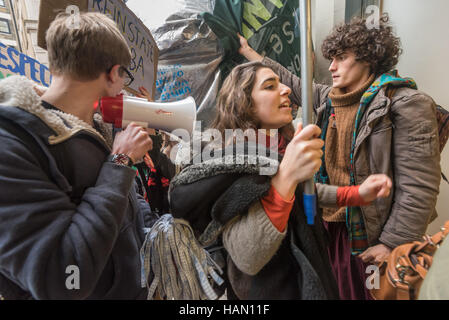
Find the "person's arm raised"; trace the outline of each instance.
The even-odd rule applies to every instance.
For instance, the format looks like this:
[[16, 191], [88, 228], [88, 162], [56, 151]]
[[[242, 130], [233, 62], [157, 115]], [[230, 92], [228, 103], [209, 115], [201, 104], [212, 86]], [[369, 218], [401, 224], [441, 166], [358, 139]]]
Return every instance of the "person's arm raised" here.
[[238, 51], [238, 52], [248, 60], [251, 61], [262, 61], [263, 57], [259, 54], [252, 48], [249, 45], [247, 39], [242, 36], [239, 34], [237, 34], [240, 42], [240, 47]]

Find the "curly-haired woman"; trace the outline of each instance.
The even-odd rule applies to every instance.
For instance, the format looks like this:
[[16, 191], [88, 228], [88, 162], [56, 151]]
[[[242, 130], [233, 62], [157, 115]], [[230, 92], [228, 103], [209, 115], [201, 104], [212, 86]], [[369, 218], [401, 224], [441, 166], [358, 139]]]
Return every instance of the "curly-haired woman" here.
[[[364, 19], [354, 19], [349, 23], [337, 26], [325, 40], [322, 46], [323, 55], [331, 61], [329, 70], [332, 74], [333, 86], [313, 84], [314, 106], [318, 123], [322, 130], [321, 137], [325, 142], [322, 166], [316, 176], [318, 192], [324, 185], [343, 186], [359, 185], [371, 174], [384, 173], [393, 180], [393, 191], [388, 198], [377, 200], [365, 207], [325, 208], [323, 215], [327, 230], [332, 240], [329, 255], [342, 299], [371, 299], [365, 283], [367, 278], [367, 266], [373, 264], [379, 265], [389, 254], [391, 249], [403, 243], [420, 239], [429, 223], [436, 215], [435, 207], [440, 181], [440, 161], [435, 103], [428, 95], [417, 90], [414, 80], [401, 78], [394, 69], [401, 53], [400, 40], [393, 33], [388, 21], [388, 15], [380, 17], [379, 28], [368, 28]], [[241, 44], [240, 53], [251, 61], [263, 61], [279, 74], [281, 81], [292, 88], [292, 103], [301, 103], [301, 80], [273, 60], [264, 58], [248, 46], [247, 40], [239, 35]], [[329, 198], [321, 198], [321, 206], [326, 207], [348, 189], [335, 187]]]

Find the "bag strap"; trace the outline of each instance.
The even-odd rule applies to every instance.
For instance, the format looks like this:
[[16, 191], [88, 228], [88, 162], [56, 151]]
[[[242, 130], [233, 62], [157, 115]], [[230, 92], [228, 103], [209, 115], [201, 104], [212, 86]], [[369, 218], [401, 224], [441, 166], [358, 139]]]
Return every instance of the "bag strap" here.
[[431, 237], [427, 236], [425, 236], [425, 240], [428, 240], [428, 243], [431, 245], [437, 246], [441, 244], [445, 238], [449, 233], [449, 220], [443, 225], [445, 226], [441, 227], [441, 230]]
[[437, 248], [442, 242], [449, 233], [449, 220], [448, 220], [441, 229], [441, 230], [432, 236], [426, 235], [423, 237], [425, 241], [416, 246], [415, 249], [412, 251], [417, 252], [422, 250], [426, 247], [430, 245], [431, 246]]
[[422, 266], [426, 265], [430, 265], [433, 255], [445, 238], [449, 233], [449, 219], [441, 229], [441, 230], [432, 236], [427, 235], [423, 237], [425, 241], [421, 242], [416, 242], [417, 245], [411, 250], [418, 255], [417, 259], [419, 260], [414, 263], [412, 261], [412, 265], [423, 279], [426, 275], [428, 270]]

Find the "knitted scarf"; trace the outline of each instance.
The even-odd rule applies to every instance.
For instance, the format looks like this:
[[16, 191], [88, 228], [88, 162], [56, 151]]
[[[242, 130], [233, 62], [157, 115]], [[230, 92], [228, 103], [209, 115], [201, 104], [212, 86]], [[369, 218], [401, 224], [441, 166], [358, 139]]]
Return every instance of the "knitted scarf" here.
[[[417, 90], [417, 86], [413, 79], [409, 78], [402, 78], [398, 75], [397, 70], [383, 74], [375, 80], [363, 95], [356, 115], [354, 129], [353, 128], [350, 156], [349, 170], [350, 176], [350, 185], [356, 185], [355, 176], [354, 160], [356, 141], [357, 135], [360, 128], [360, 124], [367, 108], [379, 91], [384, 87], [408, 87]], [[368, 239], [362, 212], [360, 207], [346, 207], [346, 224], [348, 231], [348, 235], [351, 246], [352, 255], [357, 255], [365, 251], [368, 247]], [[334, 111], [330, 99], [328, 99], [321, 123], [322, 132], [321, 139], [325, 141], [330, 116]], [[323, 152], [322, 165], [315, 177], [315, 181], [320, 183], [329, 184], [329, 178], [325, 166], [325, 147], [323, 147]]]

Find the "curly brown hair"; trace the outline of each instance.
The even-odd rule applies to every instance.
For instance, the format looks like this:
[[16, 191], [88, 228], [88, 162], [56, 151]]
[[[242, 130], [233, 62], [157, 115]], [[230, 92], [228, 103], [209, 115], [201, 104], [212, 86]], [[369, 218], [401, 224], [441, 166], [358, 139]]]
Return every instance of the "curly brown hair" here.
[[[254, 129], [256, 130], [260, 128], [260, 122], [257, 118], [251, 95], [256, 79], [256, 73], [259, 69], [268, 68], [272, 70], [271, 67], [259, 61], [254, 61], [237, 65], [226, 78], [218, 95], [216, 109], [217, 107], [217, 113], [209, 128], [216, 128], [223, 134], [226, 129], [242, 129], [242, 131], [249, 129]], [[292, 123], [280, 128], [280, 132], [289, 142], [294, 134]]]
[[402, 52], [400, 39], [393, 34], [392, 27], [387, 24], [389, 20], [388, 14], [384, 14], [379, 20], [379, 28], [374, 28], [368, 29], [366, 19], [354, 18], [350, 23], [342, 24], [334, 28], [333, 32], [325, 39], [322, 45], [322, 51], [323, 55], [326, 59], [330, 60], [347, 50], [354, 52], [357, 60], [370, 63], [371, 72], [378, 76], [393, 69], [396, 65]]
[[211, 127], [217, 129], [222, 132], [226, 129], [257, 129], [259, 125], [255, 113], [251, 97], [251, 93], [253, 89], [256, 77], [257, 70], [264, 68], [272, 68], [258, 61], [241, 64], [236, 66], [226, 78], [219, 93], [217, 100], [217, 113]]

